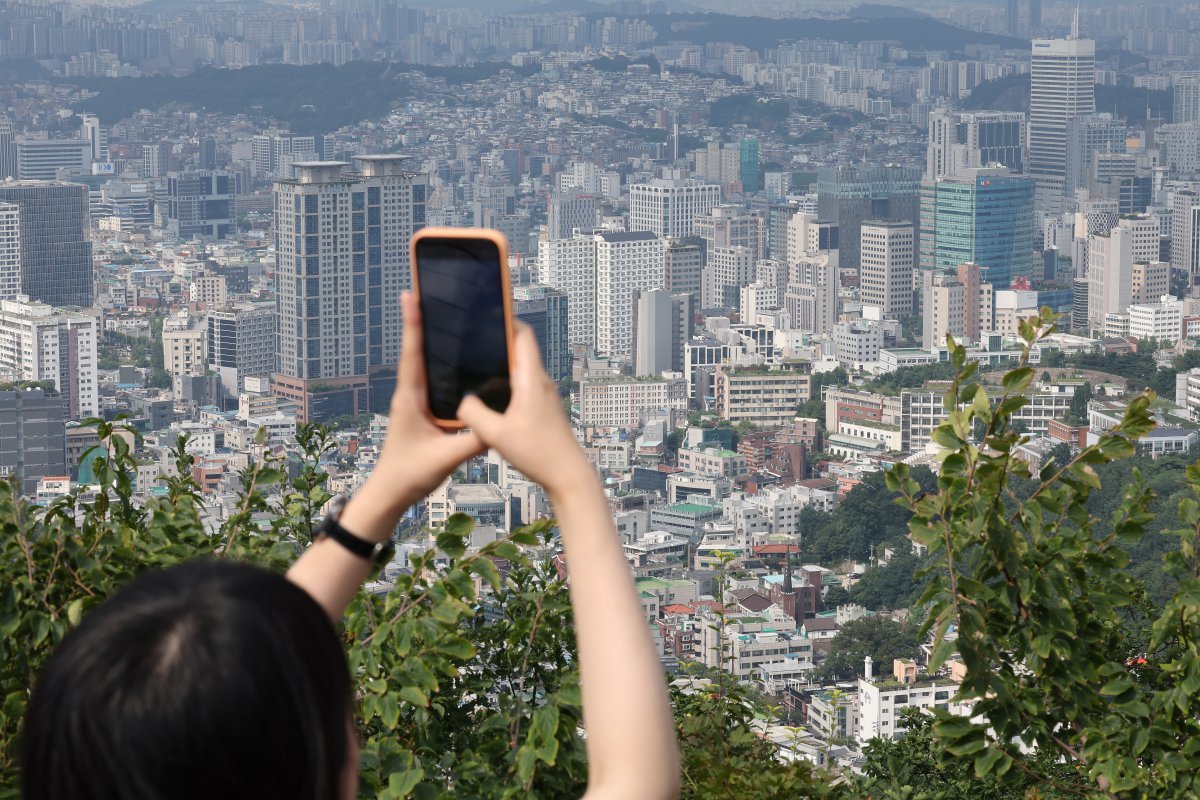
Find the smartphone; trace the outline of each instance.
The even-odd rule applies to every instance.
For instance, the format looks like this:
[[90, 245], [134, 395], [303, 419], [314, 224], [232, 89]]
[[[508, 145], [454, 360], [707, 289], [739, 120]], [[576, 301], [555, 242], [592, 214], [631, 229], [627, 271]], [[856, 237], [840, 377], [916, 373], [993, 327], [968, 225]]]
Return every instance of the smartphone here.
[[513, 315], [507, 263], [507, 240], [499, 231], [481, 229], [435, 228], [420, 229], [412, 239], [413, 289], [420, 306], [430, 414], [437, 425], [450, 430], [465, 427], [455, 416], [464, 396], [472, 392], [497, 413], [505, 411], [510, 399], [510, 374], [512, 365]]

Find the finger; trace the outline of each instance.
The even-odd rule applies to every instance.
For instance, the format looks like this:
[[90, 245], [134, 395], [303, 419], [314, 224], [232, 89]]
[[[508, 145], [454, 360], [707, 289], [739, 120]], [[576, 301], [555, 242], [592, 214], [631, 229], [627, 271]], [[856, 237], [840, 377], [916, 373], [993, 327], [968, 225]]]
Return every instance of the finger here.
[[411, 291], [404, 291], [401, 296], [403, 323], [402, 349], [395, 393], [397, 397], [416, 404], [423, 410], [427, 401], [426, 392], [426, 383], [420, 310], [419, 303]]
[[485, 445], [492, 440], [492, 436], [503, 424], [503, 416], [486, 406], [477, 396], [469, 395], [462, 400], [457, 411], [457, 418], [469, 427], [480, 439]]
[[546, 375], [536, 337], [531, 327], [522, 322], [517, 322], [515, 328], [514, 346], [515, 364], [513, 376], [514, 387], [518, 386], [525, 387], [536, 385], [539, 380], [549, 381], [548, 375]]
[[439, 445], [445, 457], [445, 466], [447, 471], [453, 470], [468, 460], [488, 449], [476, 431], [471, 430], [454, 435], [445, 435]]

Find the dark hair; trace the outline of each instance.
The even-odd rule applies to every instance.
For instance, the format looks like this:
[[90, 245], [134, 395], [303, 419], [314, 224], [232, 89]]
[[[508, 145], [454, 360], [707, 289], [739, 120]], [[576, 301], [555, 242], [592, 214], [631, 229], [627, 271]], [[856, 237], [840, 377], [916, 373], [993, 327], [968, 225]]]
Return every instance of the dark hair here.
[[26, 800], [231, 800], [274, 797], [334, 800], [348, 748], [350, 684], [346, 659], [335, 627], [319, 605], [305, 592], [278, 574], [231, 561], [201, 560], [142, 575], [94, 610], [60, 643], [39, 676], [28, 707], [23, 735], [22, 792]]

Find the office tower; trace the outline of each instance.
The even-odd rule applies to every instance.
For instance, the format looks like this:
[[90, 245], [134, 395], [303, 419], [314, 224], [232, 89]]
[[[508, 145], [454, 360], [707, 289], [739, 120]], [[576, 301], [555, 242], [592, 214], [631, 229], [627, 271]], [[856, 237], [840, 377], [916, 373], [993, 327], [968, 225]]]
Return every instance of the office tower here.
[[949, 272], [927, 272], [923, 274], [923, 342], [927, 348], [945, 345], [947, 334], [951, 334], [961, 343], [978, 343], [982, 335], [993, 328], [994, 301], [992, 284], [983, 279], [983, 268], [978, 264], [964, 263]]
[[6, 115], [0, 112], [0, 182], [18, 177], [18, 164], [16, 140], [11, 119]]
[[1007, 0], [1006, 32], [1009, 36], [1018, 37], [1020, 32], [1019, 23], [1019, 4], [1018, 0]]
[[77, 420], [97, 416], [99, 412], [97, 370], [98, 366], [98, 320], [86, 314], [56, 309], [46, 304], [19, 298], [0, 302], [0, 373], [5, 381], [53, 381], [57, 391], [61, 393], [67, 419]]
[[1075, 117], [1067, 122], [1066, 157], [1064, 179], [1064, 201], [1068, 204], [1072, 202], [1078, 189], [1087, 188], [1096, 163], [1096, 157], [1103, 154], [1123, 154], [1128, 133], [1125, 123], [1109, 114], [1088, 114]]
[[309, 162], [316, 159], [316, 139], [311, 136], [294, 136], [286, 132], [281, 132], [274, 134], [263, 134], [254, 136], [252, 140], [253, 165], [253, 174], [260, 179], [276, 177], [282, 179], [291, 178], [291, 166], [297, 162]]
[[762, 187], [760, 161], [760, 151], [758, 139], [751, 137], [743, 137], [739, 145], [739, 174], [743, 192], [748, 194], [760, 191]]
[[639, 377], [657, 376], [666, 371], [679, 372], [683, 370], [683, 346], [691, 339], [693, 299], [691, 295], [673, 295], [664, 289], [651, 289], [636, 293], [634, 310], [634, 374]]
[[799, 211], [799, 207], [791, 203], [780, 203], [771, 205], [768, 209], [767, 230], [767, 251], [765, 257], [780, 260], [785, 260], [787, 256], [787, 236], [788, 226], [791, 220]]
[[753, 282], [756, 259], [754, 253], [750, 248], [742, 246], [714, 247], [708, 251], [708, 264], [704, 271], [701, 302], [701, 308], [706, 309], [712, 308], [739, 309], [741, 288]]
[[550, 192], [547, 203], [547, 236], [550, 240], [569, 239], [576, 228], [588, 233], [597, 226], [598, 205], [596, 196], [572, 190], [557, 192]]
[[1029, 18], [1028, 23], [1029, 27], [1028, 32], [1031, 37], [1036, 35], [1040, 31], [1042, 22], [1041, 15], [1042, 7], [1041, 0], [1029, 0], [1028, 11]]
[[514, 313], [518, 319], [531, 327], [535, 335], [547, 374], [556, 382], [571, 378], [573, 362], [568, 332], [569, 300], [565, 293], [549, 286], [528, 285], [513, 287]]
[[222, 239], [236, 231], [236, 196], [238, 192], [238, 175], [222, 171], [198, 171], [192, 172], [171, 173], [168, 177], [166, 202], [157, 206], [164, 211], [160, 224], [171, 237], [187, 241], [195, 237], [209, 239]]
[[149, 178], [162, 178], [166, 176], [171, 168], [171, 143], [167, 141], [160, 141], [155, 143], [143, 145], [142, 150], [142, 176]]
[[92, 161], [91, 156], [91, 142], [84, 139], [20, 139], [16, 142], [18, 163], [17, 167], [18, 177], [22, 180], [53, 180], [57, 178], [61, 169], [65, 175], [83, 175], [90, 174]]
[[509, 255], [524, 256], [530, 251], [530, 218], [528, 212], [520, 210], [515, 213], [509, 214], [497, 214], [489, 212], [484, 215], [481, 226], [499, 231], [505, 238], [508, 243]]
[[1070, 331], [1087, 333], [1089, 309], [1088, 293], [1090, 281], [1089, 277], [1077, 277], [1072, 280], [1072, 297], [1070, 317]]
[[1172, 122], [1175, 124], [1200, 122], [1200, 73], [1191, 72], [1174, 75], [1172, 81], [1174, 89]]
[[883, 221], [864, 221], [861, 231], [860, 299], [863, 305], [878, 307], [886, 318], [897, 318], [912, 315], [915, 260], [915, 235], [913, 225], [907, 221]]
[[1015, 175], [1002, 168], [963, 169], [957, 176], [922, 182], [919, 268], [924, 271], [944, 271], [968, 262], [980, 265], [985, 270], [984, 281], [1006, 288], [1016, 276], [1029, 276], [1032, 269], [1033, 247], [1034, 180], [1030, 177]]
[[1031, 90], [1028, 171], [1037, 180], [1037, 207], [1049, 216], [1058, 213], [1062, 208], [1067, 161], [1067, 134], [1069, 122], [1075, 117], [1095, 113], [1095, 42], [1074, 37], [1067, 39], [1035, 39], [1032, 44]]
[[752, 251], [752, 261], [766, 256], [766, 221], [763, 215], [749, 212], [742, 206], [721, 205], [715, 207], [707, 214], [697, 216], [693, 223], [693, 236], [703, 239], [705, 243], [705, 251], [710, 254], [714, 247], [746, 247]]
[[838, 309], [839, 264], [836, 250], [802, 257], [789, 265], [789, 275], [784, 297], [785, 308], [796, 329], [822, 335], [831, 332], [837, 317]]
[[172, 315], [164, 322], [161, 338], [161, 344], [164, 361], [164, 369], [171, 375], [176, 400], [185, 400], [184, 388], [189, 378], [205, 375], [208, 368], [207, 341], [207, 328], [203, 321], [192, 316], [185, 310], [176, 315]]
[[558, 190], [564, 192], [575, 192], [593, 195], [611, 200], [619, 200], [621, 185], [621, 174], [612, 170], [604, 170], [592, 163], [576, 161], [568, 165], [558, 176]]
[[425, 224], [426, 177], [409, 171], [407, 157], [395, 155], [357, 156], [358, 172], [347, 172], [348, 162], [298, 162], [292, 165], [296, 177], [275, 182], [279, 358], [272, 391], [297, 402], [299, 420], [312, 421], [387, 407], [393, 389], [401, 339], [400, 293], [411, 286], [410, 241], [414, 232]]
[[1134, 231], [1119, 225], [1105, 235], [1090, 236], [1088, 244], [1089, 255], [1088, 294], [1088, 327], [1093, 332], [1104, 331], [1105, 315], [1124, 313], [1132, 301], [1132, 280], [1134, 257], [1133, 251]]
[[1187, 276], [1188, 296], [1197, 296], [1200, 292], [1200, 195], [1193, 191], [1180, 191], [1175, 194], [1172, 206], [1171, 223], [1171, 262], [1173, 270]]
[[538, 258], [539, 282], [563, 292], [568, 297], [568, 341], [570, 345], [580, 344], [594, 347], [596, 324], [596, 249], [594, 235], [581, 233], [570, 238], [539, 242], [539, 254]]
[[1200, 121], [1165, 124], [1157, 127], [1154, 132], [1155, 143], [1160, 151], [1160, 164], [1173, 174], [1189, 175], [1200, 169]]
[[277, 312], [275, 302], [269, 302], [245, 303], [207, 311], [206, 322], [208, 369], [218, 376], [227, 398], [236, 398], [246, 385], [246, 377], [267, 380], [276, 369], [276, 355], [278, 351]]
[[83, 185], [58, 182], [9, 181], [0, 183], [0, 201], [17, 205], [20, 222], [21, 262], [21, 293], [35, 300], [55, 306], [91, 306], [93, 298], [93, 278], [92, 245], [88, 237], [90, 222], [88, 188]]
[[742, 149], [740, 143], [721, 144], [717, 142], [709, 142], [705, 147], [692, 151], [688, 155], [695, 162], [694, 177], [719, 184], [727, 190], [734, 189], [733, 185], [741, 180]]
[[836, 223], [818, 222], [816, 213], [800, 212], [790, 218], [787, 228], [785, 255], [788, 264], [796, 263], [805, 256], [830, 251], [839, 251], [841, 232]]
[[203, 171], [216, 169], [217, 161], [216, 139], [209, 137], [201, 137], [198, 142], [197, 156], [196, 165], [199, 170]]
[[21, 290], [21, 260], [19, 206], [9, 203], [0, 203], [0, 300], [14, 300]]
[[920, 212], [919, 201], [921, 169], [915, 166], [887, 165], [883, 166], [847, 166], [822, 168], [818, 174], [818, 220], [836, 224], [840, 232], [839, 262], [842, 267], [857, 269], [860, 263], [861, 223], [869, 219], [894, 219], [909, 220], [917, 224]]
[[1138, 304], [1147, 304], [1159, 302], [1161, 297], [1170, 293], [1170, 264], [1165, 262], [1157, 261], [1140, 262], [1135, 259], [1132, 269], [1131, 284], [1131, 303]]
[[939, 107], [930, 112], [925, 178], [950, 177], [963, 168], [982, 167], [998, 164], [1007, 167], [1014, 173], [1022, 173], [1025, 167], [1027, 140], [1025, 113], [991, 111], [965, 112]]
[[721, 186], [687, 179], [656, 179], [648, 183], [632, 184], [629, 189], [630, 231], [650, 231], [662, 237], [681, 238], [693, 235], [693, 222], [696, 217], [709, 214], [712, 209], [721, 202]]
[[703, 252], [699, 244], [678, 239], [667, 239], [665, 247], [665, 287], [671, 294], [690, 293], [698, 300], [702, 289], [702, 275], [704, 263]]
[[0, 391], [0, 471], [19, 480], [20, 494], [27, 496], [36, 496], [39, 480], [49, 477], [66, 477], [71, 472], [66, 463], [66, 441], [64, 407], [64, 398], [57, 392], [47, 392], [42, 389], [20, 389], [11, 391]]
[[662, 287], [665, 282], [665, 249], [663, 240], [651, 231], [605, 232], [595, 234], [596, 258], [596, 326], [595, 347], [597, 352], [621, 361], [629, 361], [632, 357], [632, 328], [633, 300], [635, 292]]
[[87, 140], [90, 144], [90, 157], [93, 162], [103, 162], [108, 161], [108, 131], [103, 128], [97, 115], [84, 113], [80, 115], [82, 120], [81, 131], [81, 138]]

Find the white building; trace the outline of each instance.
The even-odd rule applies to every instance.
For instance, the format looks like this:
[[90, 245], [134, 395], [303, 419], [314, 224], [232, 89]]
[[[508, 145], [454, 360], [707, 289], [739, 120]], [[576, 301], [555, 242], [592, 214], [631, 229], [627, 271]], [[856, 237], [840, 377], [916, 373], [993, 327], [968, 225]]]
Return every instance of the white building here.
[[0, 203], [0, 300], [14, 300], [21, 290], [21, 262], [19, 206], [9, 203]]
[[1061, 210], [1066, 172], [1068, 123], [1074, 118], [1095, 112], [1095, 41], [1079, 39], [1077, 29], [1069, 39], [1034, 39], [1032, 45], [1031, 88], [1028, 171], [1037, 181], [1037, 207], [1052, 214]]
[[869, 320], [855, 320], [837, 323], [834, 327], [833, 336], [835, 357], [841, 365], [850, 369], [858, 368], [862, 365], [878, 361], [883, 341], [883, 326]]
[[913, 310], [915, 250], [914, 245], [914, 227], [911, 221], [865, 221], [861, 228], [860, 267], [860, 299], [863, 305], [879, 307], [883, 316], [892, 318], [911, 315]]
[[53, 381], [57, 390], [63, 395], [69, 419], [78, 420], [99, 415], [97, 374], [99, 325], [96, 318], [79, 312], [60, 309], [22, 297], [0, 301], [0, 374], [8, 381]]
[[694, 219], [698, 216], [708, 215], [714, 207], [720, 204], [721, 186], [688, 179], [655, 179], [648, 183], [631, 184], [629, 188], [630, 218], [630, 230], [635, 231], [651, 231], [663, 237], [687, 237], [693, 234]]
[[1161, 343], [1175, 344], [1182, 336], [1183, 303], [1169, 294], [1161, 298], [1160, 302], [1151, 304], [1136, 304], [1128, 306], [1128, 335], [1140, 339], [1154, 339]]
[[665, 256], [663, 240], [656, 234], [649, 231], [631, 232], [607, 232], [594, 234], [596, 253], [596, 327], [594, 343], [597, 351], [615, 359], [629, 361], [633, 354], [633, 303], [637, 292], [664, 287], [665, 279]]
[[593, 345], [595, 340], [596, 284], [596, 249], [594, 236], [589, 233], [580, 232], [570, 238], [539, 242], [538, 250], [539, 283], [545, 284], [565, 293], [568, 298], [568, 340], [570, 344], [580, 344]]
[[717, 246], [710, 249], [708, 255], [708, 265], [703, 272], [701, 308], [740, 308], [741, 290], [753, 282], [755, 274], [755, 261], [754, 252], [751, 248], [744, 246], [723, 247]]
[[648, 412], [670, 408], [682, 415], [688, 407], [688, 383], [682, 376], [675, 374], [670, 377], [639, 379], [616, 379], [584, 380], [580, 385], [580, 424], [589, 427], [624, 427], [639, 426], [643, 423]]
[[1102, 331], [1106, 314], [1124, 313], [1132, 301], [1132, 278], [1134, 258], [1133, 252], [1134, 230], [1118, 225], [1106, 235], [1093, 235], [1088, 238], [1088, 308], [1089, 328]]
[[839, 260], [836, 250], [803, 257], [789, 265], [789, 276], [784, 298], [784, 307], [796, 329], [817, 334], [826, 334], [832, 330], [838, 312]]
[[949, 710], [951, 699], [958, 690], [958, 685], [947, 679], [918, 679], [915, 666], [911, 661], [897, 659], [894, 663], [894, 675], [889, 679], [877, 679], [874, 675], [870, 656], [866, 660], [864, 677], [858, 681], [859, 701], [859, 727], [857, 739], [861, 746], [874, 738], [887, 739], [897, 738], [905, 730], [900, 722], [900, 713], [908, 708]]

